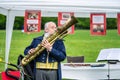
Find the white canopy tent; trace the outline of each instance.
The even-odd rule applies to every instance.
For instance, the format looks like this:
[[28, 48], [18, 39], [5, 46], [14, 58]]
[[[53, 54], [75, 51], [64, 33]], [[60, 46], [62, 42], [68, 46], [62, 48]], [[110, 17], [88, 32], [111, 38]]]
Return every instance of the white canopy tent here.
[[[117, 13], [119, 13], [120, 11], [120, 0], [0, 0], [0, 14], [6, 15], [7, 20], [6, 23], [6, 45], [5, 50], [6, 48], [5, 53], [5, 61], [8, 62], [10, 48], [11, 40], [12, 37], [13, 27], [15, 16], [24, 16], [25, 9], [26, 10], [41, 10], [42, 16], [51, 17], [56, 17], [58, 16], [58, 12], [74, 12], [74, 15], [77, 17], [89, 17], [90, 15], [90, 13], [106, 13], [106, 16], [111, 18], [115, 18], [117, 17]], [[7, 68], [7, 65], [5, 65], [5, 68]]]

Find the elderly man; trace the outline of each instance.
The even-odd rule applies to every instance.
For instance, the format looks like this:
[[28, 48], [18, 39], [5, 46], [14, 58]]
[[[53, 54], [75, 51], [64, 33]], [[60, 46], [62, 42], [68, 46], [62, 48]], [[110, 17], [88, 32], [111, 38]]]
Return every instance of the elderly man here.
[[57, 30], [56, 25], [54, 22], [47, 22], [44, 27], [44, 32], [45, 32], [43, 36], [39, 36], [39, 37], [33, 39], [32, 43], [27, 47], [26, 48], [24, 52], [25, 56], [26, 54], [30, 54], [34, 52], [34, 50], [37, 46], [37, 45], [41, 43], [44, 48], [45, 46], [45, 49], [40, 55], [36, 57], [34, 61], [35, 62], [34, 66], [35, 64], [35, 70], [34, 70], [36, 78], [36, 80], [60, 80], [62, 79], [61, 74], [61, 68], [60, 64], [62, 60], [63, 61], [66, 57], [66, 53], [65, 48], [63, 41], [64, 40], [58, 39], [52, 44], [51, 44], [46, 40], [46, 36], [47, 37], [52, 34]]

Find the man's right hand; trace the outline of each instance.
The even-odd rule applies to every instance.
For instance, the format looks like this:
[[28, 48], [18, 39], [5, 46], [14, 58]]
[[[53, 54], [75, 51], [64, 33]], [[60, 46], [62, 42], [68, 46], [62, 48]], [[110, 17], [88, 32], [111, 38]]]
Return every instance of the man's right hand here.
[[34, 53], [35, 49], [36, 48], [33, 48], [29, 50], [28, 53], [29, 54]]

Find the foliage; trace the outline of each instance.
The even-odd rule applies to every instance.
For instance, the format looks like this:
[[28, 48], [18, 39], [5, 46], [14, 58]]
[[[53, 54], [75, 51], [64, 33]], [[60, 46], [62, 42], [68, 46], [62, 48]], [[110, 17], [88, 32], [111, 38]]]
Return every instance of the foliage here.
[[22, 17], [15, 17], [14, 29], [19, 29], [19, 30], [23, 28], [24, 22], [24, 18]]
[[90, 29], [90, 23], [89, 18], [78, 18], [78, 20], [77, 27], [75, 28], [82, 29]]
[[4, 15], [0, 14], [0, 29], [5, 29], [6, 23], [6, 17]]
[[117, 29], [117, 19], [113, 18], [107, 18], [107, 29]]

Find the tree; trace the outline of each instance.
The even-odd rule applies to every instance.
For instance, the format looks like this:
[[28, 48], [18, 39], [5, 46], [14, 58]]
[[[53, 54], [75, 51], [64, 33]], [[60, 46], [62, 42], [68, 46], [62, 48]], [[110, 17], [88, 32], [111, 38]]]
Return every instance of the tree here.
[[117, 22], [116, 18], [107, 18], [107, 29], [117, 29]]
[[76, 24], [76, 28], [79, 29], [90, 29], [90, 23], [89, 18], [78, 18], [78, 23]]
[[15, 29], [22, 29], [22, 27], [24, 24], [24, 17], [15, 17], [14, 28]]
[[4, 15], [0, 14], [0, 30], [3, 29], [5, 29], [6, 23], [6, 17]]

